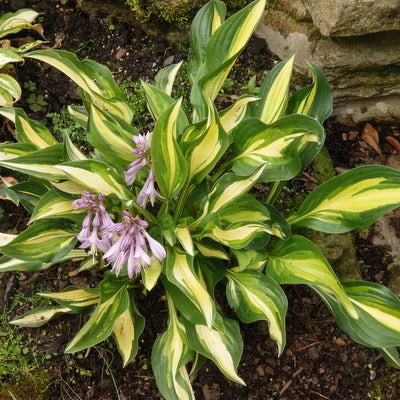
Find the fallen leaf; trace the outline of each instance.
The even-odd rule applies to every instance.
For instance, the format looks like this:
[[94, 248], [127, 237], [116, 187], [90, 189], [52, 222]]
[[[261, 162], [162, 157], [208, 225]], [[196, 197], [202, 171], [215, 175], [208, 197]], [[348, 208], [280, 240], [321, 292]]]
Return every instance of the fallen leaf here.
[[399, 141], [391, 136], [386, 136], [385, 139], [387, 141], [393, 146], [396, 151], [400, 152], [400, 145]]
[[11, 41], [6, 39], [4, 39], [0, 41], [0, 44], [2, 48], [7, 49], [9, 50], [11, 47]]
[[367, 123], [365, 126], [361, 135], [361, 138], [371, 147], [379, 154], [382, 155], [382, 153], [379, 142], [379, 135], [377, 131], [371, 124]]

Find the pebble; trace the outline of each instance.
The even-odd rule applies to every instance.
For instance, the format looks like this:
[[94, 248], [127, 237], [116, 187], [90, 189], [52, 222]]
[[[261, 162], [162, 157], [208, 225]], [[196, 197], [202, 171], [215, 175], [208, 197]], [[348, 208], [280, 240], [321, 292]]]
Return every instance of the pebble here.
[[265, 373], [264, 369], [262, 365], [258, 365], [256, 369], [257, 374], [260, 376], [265, 376]]
[[316, 360], [318, 359], [320, 355], [318, 351], [315, 347], [310, 347], [308, 350], [308, 355], [312, 360]]
[[272, 375], [271, 376], [275, 375], [275, 373], [273, 369], [269, 366], [268, 365], [265, 369], [265, 373], [268, 375]]
[[346, 346], [346, 342], [340, 337], [338, 337], [335, 342], [337, 343], [335, 344], [339, 346], [342, 347]]

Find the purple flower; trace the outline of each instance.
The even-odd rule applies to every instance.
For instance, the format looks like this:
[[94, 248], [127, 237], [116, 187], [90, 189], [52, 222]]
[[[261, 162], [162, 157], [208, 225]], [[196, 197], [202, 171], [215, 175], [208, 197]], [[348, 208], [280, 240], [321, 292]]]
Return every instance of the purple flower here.
[[108, 230], [109, 233], [118, 237], [109, 249], [105, 252], [104, 257], [109, 263], [113, 263], [112, 271], [118, 276], [124, 264], [127, 263], [128, 276], [131, 278], [136, 274], [140, 273], [141, 269], [151, 264], [152, 260], [148, 253], [148, 245], [154, 256], [160, 261], [166, 257], [166, 251], [162, 245], [147, 233], [148, 224], [144, 221], [138, 218], [133, 217], [128, 211], [122, 211], [123, 221], [112, 225]]
[[108, 230], [114, 223], [102, 203], [105, 196], [101, 194], [97, 196], [86, 191], [82, 191], [81, 198], [73, 201], [72, 206], [75, 209], [80, 209], [89, 208], [88, 213], [82, 223], [82, 228], [77, 237], [81, 244], [79, 247], [83, 249], [90, 247], [90, 254], [97, 254], [97, 248], [104, 252], [107, 251], [112, 244], [112, 237], [109, 233]]
[[125, 181], [127, 185], [132, 185], [135, 179], [137, 172], [144, 166], [149, 164], [149, 154], [151, 142], [152, 133], [148, 132], [147, 134], [143, 135], [140, 134], [132, 136], [132, 139], [135, 143], [137, 147], [130, 152], [137, 158], [133, 162], [129, 164], [129, 169], [125, 173]]
[[136, 203], [142, 207], [145, 207], [149, 199], [152, 206], [154, 206], [156, 197], [163, 197], [155, 190], [155, 180], [154, 171], [150, 157], [150, 149], [152, 133], [150, 132], [144, 135], [133, 135], [132, 140], [136, 143], [136, 148], [130, 152], [137, 158], [133, 162], [129, 164], [129, 168], [125, 173], [125, 181], [127, 185], [132, 185], [139, 170], [147, 164], [150, 168], [150, 172], [144, 184], [137, 197]]
[[136, 200], [137, 204], [144, 208], [145, 208], [146, 204], [149, 198], [152, 206], [154, 206], [156, 196], [162, 198], [162, 197], [157, 191], [155, 188], [155, 180], [153, 166], [152, 168], [151, 166], [150, 171], [145, 183], [142, 188], [138, 195]]

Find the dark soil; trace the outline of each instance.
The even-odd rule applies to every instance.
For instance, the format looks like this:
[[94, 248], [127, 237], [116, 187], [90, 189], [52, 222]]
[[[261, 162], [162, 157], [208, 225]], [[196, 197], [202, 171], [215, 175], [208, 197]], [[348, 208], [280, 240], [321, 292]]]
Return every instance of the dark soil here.
[[[287, 345], [284, 354], [278, 359], [275, 343], [269, 338], [267, 324], [262, 322], [241, 326], [244, 344], [244, 350], [238, 373], [246, 382], [247, 386], [243, 387], [228, 381], [210, 361], [204, 367], [193, 379], [193, 385], [198, 399], [213, 400], [288, 399], [328, 399], [333, 400], [396, 399], [400, 398], [400, 374], [388, 366], [376, 351], [357, 345], [338, 329], [324, 304], [307, 287], [285, 287], [289, 302], [287, 321]], [[146, 319], [145, 329], [141, 337], [139, 353], [136, 359], [124, 369], [113, 343], [109, 341], [78, 355], [65, 355], [63, 350], [88, 317], [67, 316], [40, 328], [22, 330], [31, 343], [36, 343], [38, 355], [51, 355], [44, 362], [41, 375], [46, 384], [30, 384], [10, 382], [0, 387], [0, 400], [9, 399], [8, 389], [12, 391], [18, 400], [59, 399], [110, 400], [161, 399], [151, 372], [150, 356], [152, 344], [158, 334], [164, 330], [166, 321], [166, 306], [155, 289], [138, 300], [138, 307]], [[29, 6], [43, 12], [43, 26], [50, 46], [60, 41], [62, 49], [73, 51], [81, 58], [90, 58], [105, 64], [120, 78], [152, 80], [156, 72], [167, 61], [179, 62], [183, 52], [169, 45], [162, 37], [153, 37], [136, 28], [112, 21], [103, 15], [87, 16], [70, 1], [64, 5], [52, 0], [0, 0], [0, 13]], [[5, 305], [6, 312], [15, 293], [21, 293], [30, 299], [36, 291], [60, 290], [69, 285], [94, 286], [101, 276], [87, 271], [76, 276], [76, 265], [64, 264], [29, 275], [0, 274], [0, 306]], [[30, 115], [47, 123], [46, 113], [59, 111], [62, 106], [77, 102], [74, 85], [62, 74], [52, 68], [28, 60], [24, 65], [16, 67], [20, 82], [32, 81], [37, 83], [37, 94], [44, 94], [48, 105], [41, 111]], [[383, 163], [393, 150], [388, 143], [383, 146], [383, 156], [376, 155], [373, 150], [361, 146], [359, 139], [343, 141], [342, 133], [359, 130], [363, 127], [347, 127], [330, 120], [327, 124], [328, 137], [327, 144], [336, 167], [350, 168], [368, 162]], [[264, 41], [253, 39], [244, 55], [240, 58], [233, 76], [235, 88], [245, 85], [254, 73], [259, 78], [274, 65], [275, 57], [267, 52]], [[357, 238], [358, 259], [363, 262], [363, 277], [368, 280], [387, 283], [386, 267], [390, 261], [386, 255], [386, 249], [373, 246], [368, 238]], [[21, 209], [3, 201], [0, 206], [4, 211], [0, 232], [23, 228], [25, 217]], [[28, 305], [21, 300], [8, 318], [13, 318], [30, 309]], [[389, 133], [395, 136], [397, 127], [380, 127], [382, 136]], [[1, 141], [9, 138], [5, 127]], [[27, 109], [26, 98], [18, 105]], [[306, 191], [314, 185], [306, 182], [304, 187]], [[117, 53], [122, 49], [127, 50], [121, 58]], [[230, 101], [222, 96], [221, 103]]]

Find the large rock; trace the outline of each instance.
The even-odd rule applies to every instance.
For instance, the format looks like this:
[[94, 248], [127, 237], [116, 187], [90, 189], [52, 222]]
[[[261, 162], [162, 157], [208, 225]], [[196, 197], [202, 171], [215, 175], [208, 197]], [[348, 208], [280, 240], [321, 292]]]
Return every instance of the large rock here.
[[264, 20], [257, 29], [256, 34], [266, 40], [270, 51], [284, 59], [296, 54], [295, 66], [299, 69], [305, 71], [306, 67], [306, 60], [310, 60], [323, 69], [329, 80], [333, 91], [334, 101], [334, 112], [342, 122], [355, 123], [370, 119], [387, 120], [400, 119], [400, 31], [383, 32], [362, 36], [334, 37], [323, 36], [317, 26], [305, 15], [304, 19], [299, 19], [291, 8], [282, 8], [278, 9], [269, 9]]
[[371, 33], [396, 30], [400, 30], [400, 0], [302, 0], [310, 13], [315, 25], [318, 27], [322, 35], [329, 36], [352, 36], [363, 35]]

